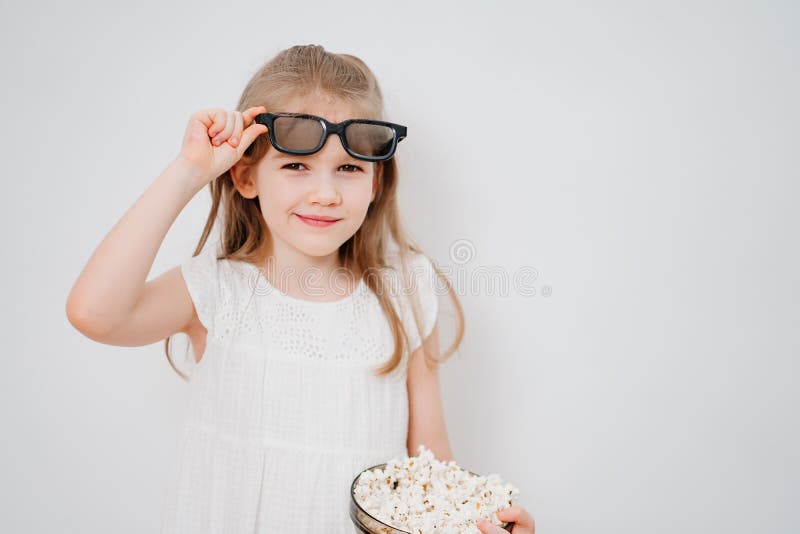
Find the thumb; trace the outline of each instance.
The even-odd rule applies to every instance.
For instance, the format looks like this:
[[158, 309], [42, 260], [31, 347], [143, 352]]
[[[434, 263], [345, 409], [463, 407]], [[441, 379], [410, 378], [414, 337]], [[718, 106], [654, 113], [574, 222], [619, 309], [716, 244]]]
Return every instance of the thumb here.
[[254, 123], [242, 131], [240, 144], [237, 147], [240, 157], [243, 155], [245, 150], [249, 147], [256, 138], [268, 131], [267, 126], [259, 123]]

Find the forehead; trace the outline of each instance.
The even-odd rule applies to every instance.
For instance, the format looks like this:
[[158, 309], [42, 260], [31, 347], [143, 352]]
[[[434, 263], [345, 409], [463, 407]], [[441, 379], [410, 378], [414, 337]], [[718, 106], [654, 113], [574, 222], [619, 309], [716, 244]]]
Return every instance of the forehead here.
[[363, 118], [372, 118], [363, 106], [358, 106], [347, 100], [322, 93], [313, 93], [309, 95], [293, 97], [285, 103], [283, 108], [277, 111], [312, 114], [326, 119], [331, 122], [337, 123], [348, 119]]

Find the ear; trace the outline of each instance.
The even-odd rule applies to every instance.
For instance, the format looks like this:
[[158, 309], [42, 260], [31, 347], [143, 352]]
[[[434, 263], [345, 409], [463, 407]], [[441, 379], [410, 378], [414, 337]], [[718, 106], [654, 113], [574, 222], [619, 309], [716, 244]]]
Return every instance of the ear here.
[[229, 169], [232, 181], [236, 189], [242, 197], [249, 199], [255, 198], [258, 194], [257, 188], [253, 179], [254, 171], [255, 169], [251, 166], [245, 166], [241, 160]]

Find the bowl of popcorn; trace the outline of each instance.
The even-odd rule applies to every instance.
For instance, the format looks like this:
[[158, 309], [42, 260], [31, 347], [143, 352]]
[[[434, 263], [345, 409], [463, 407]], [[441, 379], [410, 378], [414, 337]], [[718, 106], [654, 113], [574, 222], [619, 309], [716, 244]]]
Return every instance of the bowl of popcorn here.
[[510, 532], [514, 524], [500, 522], [495, 515], [498, 511], [511, 506], [513, 499], [519, 495], [519, 490], [510, 484], [502, 482], [498, 474], [482, 476], [463, 469], [454, 462], [439, 462], [425, 445], [419, 445], [417, 456], [394, 459], [364, 470], [352, 481], [349, 513], [357, 534], [481, 534], [475, 523], [482, 518]]

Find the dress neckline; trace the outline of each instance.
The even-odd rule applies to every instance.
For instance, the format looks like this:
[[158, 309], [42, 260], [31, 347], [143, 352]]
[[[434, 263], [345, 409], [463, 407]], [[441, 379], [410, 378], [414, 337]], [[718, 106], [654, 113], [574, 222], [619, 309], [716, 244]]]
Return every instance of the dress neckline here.
[[323, 301], [304, 299], [292, 296], [284, 292], [272, 285], [265, 275], [260, 267], [248, 262], [241, 262], [247, 264], [254, 272], [257, 276], [255, 289], [261, 294], [271, 294], [282, 300], [299, 305], [306, 306], [318, 306], [323, 307], [340, 305], [350, 301], [367, 289], [366, 283], [362, 276], [355, 290], [344, 296], [335, 300]]

